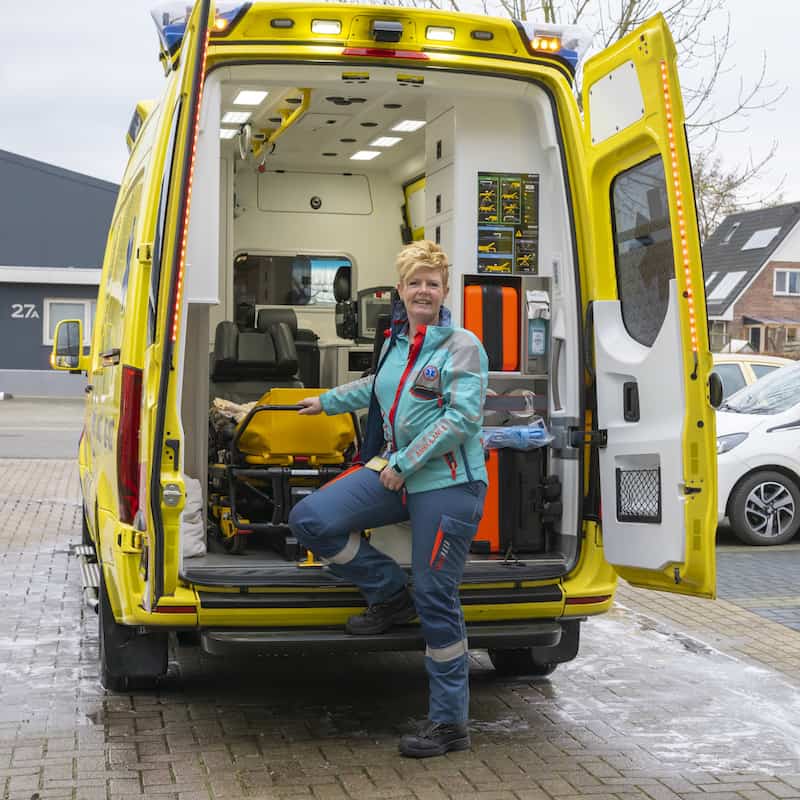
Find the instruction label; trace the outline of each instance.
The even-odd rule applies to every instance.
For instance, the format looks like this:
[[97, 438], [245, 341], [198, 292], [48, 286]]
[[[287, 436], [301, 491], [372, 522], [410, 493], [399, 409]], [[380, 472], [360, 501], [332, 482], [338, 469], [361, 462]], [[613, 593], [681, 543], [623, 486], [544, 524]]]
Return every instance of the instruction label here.
[[538, 274], [539, 205], [539, 174], [478, 173], [477, 189], [478, 213], [478, 238], [477, 269], [479, 273], [505, 273]]

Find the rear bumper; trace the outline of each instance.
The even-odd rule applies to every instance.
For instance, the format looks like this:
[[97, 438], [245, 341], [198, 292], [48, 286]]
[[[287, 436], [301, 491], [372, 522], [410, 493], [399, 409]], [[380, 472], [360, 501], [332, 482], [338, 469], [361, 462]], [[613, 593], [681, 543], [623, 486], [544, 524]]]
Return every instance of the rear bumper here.
[[[201, 630], [201, 642], [204, 650], [214, 655], [226, 655], [242, 649], [267, 653], [308, 651], [341, 652], [368, 652], [425, 650], [425, 642], [418, 626], [402, 626], [383, 634], [371, 636], [355, 636], [348, 634], [341, 628], [289, 628], [265, 630]], [[530, 647], [547, 649], [558, 648], [574, 636], [577, 645], [578, 620], [561, 621], [545, 620], [536, 622], [467, 624], [467, 632], [470, 649], [512, 649]]]

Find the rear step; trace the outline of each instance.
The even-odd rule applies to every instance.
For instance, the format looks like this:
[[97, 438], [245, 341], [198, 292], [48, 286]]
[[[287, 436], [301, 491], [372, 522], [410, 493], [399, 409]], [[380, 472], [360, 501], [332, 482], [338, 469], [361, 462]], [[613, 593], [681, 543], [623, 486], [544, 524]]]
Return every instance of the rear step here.
[[73, 548], [73, 554], [79, 558], [83, 596], [85, 604], [96, 613], [98, 612], [99, 602], [100, 572], [100, 567], [97, 562], [95, 550], [91, 545], [80, 545]]

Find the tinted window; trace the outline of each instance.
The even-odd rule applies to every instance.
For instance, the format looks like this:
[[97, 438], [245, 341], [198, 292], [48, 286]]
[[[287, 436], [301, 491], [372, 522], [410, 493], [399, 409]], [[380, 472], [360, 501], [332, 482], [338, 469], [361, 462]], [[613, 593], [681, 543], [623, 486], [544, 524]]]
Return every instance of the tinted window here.
[[669, 297], [669, 282], [674, 276], [672, 238], [663, 165], [660, 157], [655, 157], [617, 176], [612, 185], [612, 214], [614, 226], [617, 285], [623, 320], [630, 336], [643, 345], [652, 346], [659, 332], [667, 312]]
[[714, 371], [718, 374], [722, 381], [723, 387], [723, 400], [746, 385], [744, 376], [738, 364], [719, 364], [714, 367]]
[[777, 365], [751, 364], [752, 371], [758, 379], [770, 373], [779, 367]]
[[236, 304], [245, 303], [253, 305], [333, 305], [335, 301], [333, 290], [334, 278], [339, 267], [350, 267], [352, 262], [342, 257], [299, 255], [258, 255], [242, 254], [236, 257], [234, 265], [234, 299]]

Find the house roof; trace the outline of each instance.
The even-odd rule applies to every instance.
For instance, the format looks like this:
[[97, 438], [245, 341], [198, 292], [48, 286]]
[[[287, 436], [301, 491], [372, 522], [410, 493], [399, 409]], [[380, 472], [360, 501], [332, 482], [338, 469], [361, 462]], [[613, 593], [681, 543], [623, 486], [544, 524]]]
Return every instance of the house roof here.
[[5, 151], [0, 149], [0, 265], [6, 267], [64, 267], [97, 268], [101, 266], [109, 227], [119, 188], [116, 184]]
[[733, 214], [726, 217], [703, 245], [703, 266], [706, 283], [706, 303], [708, 316], [720, 316], [734, 303], [800, 219], [800, 203], [791, 203], [778, 206]]

